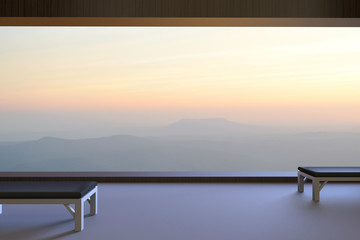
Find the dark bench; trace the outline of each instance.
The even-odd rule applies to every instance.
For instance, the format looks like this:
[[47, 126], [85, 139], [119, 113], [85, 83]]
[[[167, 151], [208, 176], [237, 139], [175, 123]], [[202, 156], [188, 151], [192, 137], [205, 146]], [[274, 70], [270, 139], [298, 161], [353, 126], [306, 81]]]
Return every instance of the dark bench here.
[[312, 179], [312, 199], [315, 201], [319, 201], [320, 193], [321, 189], [324, 187], [327, 182], [332, 181], [360, 181], [360, 167], [298, 167], [298, 192], [302, 193], [304, 190], [304, 182], [308, 179]]
[[[19, 181], [7, 182], [5, 181], [0, 183], [0, 215], [2, 212], [2, 204], [63, 204], [75, 219], [75, 231], [82, 231], [84, 227], [84, 202], [88, 201], [90, 205], [90, 215], [97, 215], [97, 183], [92, 181], [86, 181], [48, 182], [43, 181], [41, 182], [29, 182]], [[74, 204], [75, 208], [72, 208], [70, 204]]]

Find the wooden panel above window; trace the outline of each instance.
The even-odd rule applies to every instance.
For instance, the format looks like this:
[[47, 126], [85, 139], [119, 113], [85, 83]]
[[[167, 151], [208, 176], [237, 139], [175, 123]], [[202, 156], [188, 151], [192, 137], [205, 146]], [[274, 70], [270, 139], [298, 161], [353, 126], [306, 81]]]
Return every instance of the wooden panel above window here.
[[356, 0], [0, 0], [0, 17], [212, 17], [252, 17], [259, 18], [263, 17], [268, 18], [274, 17], [279, 18], [285, 17], [306, 18], [355, 18], [360, 17], [360, 1]]

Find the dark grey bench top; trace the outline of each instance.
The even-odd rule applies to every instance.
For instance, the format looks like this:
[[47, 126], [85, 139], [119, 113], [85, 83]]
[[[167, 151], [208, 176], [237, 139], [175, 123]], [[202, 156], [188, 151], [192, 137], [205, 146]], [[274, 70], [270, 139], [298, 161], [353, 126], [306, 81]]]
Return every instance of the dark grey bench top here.
[[91, 181], [65, 181], [67, 182], [51, 181], [28, 182], [22, 181], [2, 181], [0, 184], [0, 199], [53, 199], [76, 198], [81, 198], [97, 186], [97, 182]]
[[299, 171], [303, 172], [315, 177], [360, 177], [360, 167], [298, 167]]

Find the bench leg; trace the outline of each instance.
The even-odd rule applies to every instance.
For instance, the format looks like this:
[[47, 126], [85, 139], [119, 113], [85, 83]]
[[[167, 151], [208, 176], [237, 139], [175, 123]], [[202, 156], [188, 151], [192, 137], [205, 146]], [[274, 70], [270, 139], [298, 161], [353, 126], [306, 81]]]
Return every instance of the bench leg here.
[[90, 215], [96, 215], [97, 213], [97, 203], [98, 205], [97, 201], [98, 203], [97, 196], [97, 190], [90, 198]]
[[2, 204], [0, 204], [0, 214], [2, 214]]
[[305, 177], [300, 174], [302, 173], [298, 172], [298, 192], [301, 193], [304, 191], [304, 187]]
[[81, 199], [80, 199], [76, 201], [75, 206], [75, 231], [78, 232], [82, 231], [84, 228], [84, 201]]
[[314, 179], [312, 181], [312, 197], [313, 201], [319, 201], [321, 187], [320, 189], [320, 182], [318, 180]]

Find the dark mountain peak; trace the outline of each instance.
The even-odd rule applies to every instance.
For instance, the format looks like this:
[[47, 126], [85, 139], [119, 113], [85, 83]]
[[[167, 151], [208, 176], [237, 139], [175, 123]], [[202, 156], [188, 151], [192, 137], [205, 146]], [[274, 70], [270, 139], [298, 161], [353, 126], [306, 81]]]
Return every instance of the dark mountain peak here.
[[210, 122], [230, 122], [230, 121], [224, 118], [183, 118], [185, 119], [181, 119], [177, 122], [205, 122], [203, 121]]
[[233, 126], [238, 126], [243, 125], [236, 122], [230, 121], [224, 118], [204, 118], [200, 119], [191, 118], [187, 119], [182, 119], [170, 125], [170, 126], [173, 125], [199, 125], [203, 126], [204, 124], [208, 126], [210, 125], [217, 126], [215, 125], [222, 126], [230, 125]]
[[248, 133], [249, 131], [254, 132], [255, 127], [250, 125], [242, 124], [235, 122], [222, 118], [205, 118], [203, 119], [182, 119], [172, 124], [166, 126], [161, 130], [169, 135], [229, 135], [235, 135], [241, 133]]
[[39, 139], [36, 141], [43, 142], [58, 141], [65, 141], [65, 139], [58, 138], [49, 136], [45, 136], [45, 137]]

